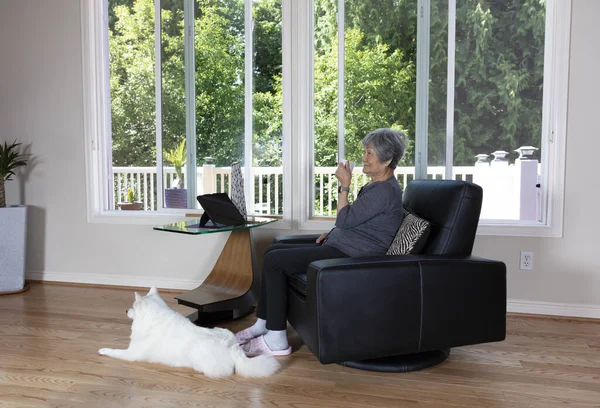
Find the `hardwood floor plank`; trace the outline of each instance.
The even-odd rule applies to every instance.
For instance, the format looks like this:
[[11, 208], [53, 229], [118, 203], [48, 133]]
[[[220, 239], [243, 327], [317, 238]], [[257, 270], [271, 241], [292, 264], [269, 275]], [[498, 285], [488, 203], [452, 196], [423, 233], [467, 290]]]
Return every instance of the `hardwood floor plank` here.
[[523, 362], [523, 368], [529, 373], [534, 376], [538, 376], [544, 378], [550, 378], [562, 381], [570, 381], [576, 383], [590, 383], [595, 385], [600, 388], [600, 370], [590, 367], [585, 367], [568, 365], [527, 362]]
[[[288, 333], [294, 354], [279, 359], [283, 370], [267, 379], [251, 379], [235, 376], [219, 380], [210, 379], [190, 369], [167, 367], [159, 364], [127, 362], [98, 355], [97, 350], [102, 347], [125, 348], [129, 342], [130, 322], [124, 313], [134, 300], [133, 290], [129, 289], [33, 283], [30, 290], [18, 295], [0, 296], [0, 408], [47, 407], [111, 408], [116, 407], [248, 407], [331, 408], [396, 407], [440, 408], [600, 407], [600, 321], [511, 314], [507, 319], [507, 338], [504, 342], [483, 344], [453, 349], [448, 359], [438, 366], [418, 372], [392, 374], [363, 371], [336, 365], [321, 365], [290, 327]], [[220, 324], [235, 332], [253, 323], [253, 316]], [[186, 315], [194, 310], [176, 304], [174, 292], [162, 295], [169, 306]]]

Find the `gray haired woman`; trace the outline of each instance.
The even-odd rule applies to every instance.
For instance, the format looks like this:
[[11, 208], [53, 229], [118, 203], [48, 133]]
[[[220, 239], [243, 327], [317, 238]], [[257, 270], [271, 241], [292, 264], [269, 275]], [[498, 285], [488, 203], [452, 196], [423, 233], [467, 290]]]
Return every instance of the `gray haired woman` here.
[[392, 242], [403, 218], [402, 191], [394, 175], [394, 170], [405, 153], [406, 147], [406, 136], [401, 132], [384, 128], [369, 133], [362, 141], [364, 152], [362, 157], [363, 171], [372, 180], [361, 189], [351, 206], [348, 201], [351, 179], [350, 162], [339, 163], [335, 173], [339, 183], [336, 221], [333, 229], [319, 237], [314, 244], [273, 244], [266, 250], [263, 260], [263, 272], [261, 284], [261, 293], [256, 313], [258, 319], [254, 325], [235, 334], [236, 338], [249, 356], [265, 354], [280, 356], [292, 353], [286, 336], [287, 283], [288, 277], [305, 271], [310, 263], [317, 260], [372, 255], [385, 254]]

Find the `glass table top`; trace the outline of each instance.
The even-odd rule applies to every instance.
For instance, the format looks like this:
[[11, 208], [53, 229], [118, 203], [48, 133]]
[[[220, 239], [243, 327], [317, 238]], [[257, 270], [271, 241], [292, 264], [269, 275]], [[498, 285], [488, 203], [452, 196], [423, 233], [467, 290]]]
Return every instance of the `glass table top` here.
[[202, 228], [199, 226], [200, 218], [193, 218], [188, 221], [184, 221], [153, 227], [154, 230], [187, 234], [195, 235], [229, 231], [248, 229], [276, 222], [278, 218], [272, 218], [249, 216], [245, 224], [235, 226], [217, 227], [204, 227]]

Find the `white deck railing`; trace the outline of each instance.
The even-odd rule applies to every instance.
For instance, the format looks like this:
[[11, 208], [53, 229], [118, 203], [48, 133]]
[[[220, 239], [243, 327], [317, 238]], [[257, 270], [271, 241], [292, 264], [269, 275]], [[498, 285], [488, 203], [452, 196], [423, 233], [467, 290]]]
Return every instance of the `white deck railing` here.
[[[498, 191], [498, 179], [507, 187], [502, 190], [502, 196], [496, 194], [493, 199], [484, 200], [481, 218], [515, 219], [523, 219], [523, 189], [513, 188], [523, 177], [515, 165], [506, 165], [501, 167], [457, 166], [453, 167], [453, 179], [472, 181], [483, 186], [485, 192]], [[157, 209], [157, 186], [156, 181], [157, 173], [155, 167], [113, 167], [114, 208], [118, 208], [118, 203], [125, 201], [127, 190], [132, 185], [137, 196], [137, 200], [142, 202], [144, 210], [153, 211]], [[252, 199], [255, 207], [248, 211], [260, 214], [282, 215], [283, 179], [283, 167], [253, 167], [254, 193]], [[337, 180], [334, 175], [336, 167], [314, 167], [314, 195], [315, 201], [314, 216], [335, 216], [334, 204], [337, 199]], [[231, 168], [211, 165], [197, 167], [196, 178], [197, 194], [225, 192], [231, 195]], [[394, 173], [403, 189], [414, 177], [415, 167], [397, 167]], [[368, 176], [362, 173], [362, 167], [355, 167], [353, 173], [353, 197], [357, 194], [359, 189], [368, 182]], [[171, 167], [163, 167], [163, 188], [172, 188], [176, 179], [175, 169]], [[433, 166], [428, 168], [428, 179], [443, 179], [445, 172], [444, 166]], [[534, 209], [539, 208], [539, 191], [534, 184], [529, 188], [532, 193], [526, 198]], [[539, 175], [539, 165], [535, 170]]]
[[[119, 202], [124, 202], [128, 188], [133, 187], [137, 200], [143, 202], [145, 210], [154, 211], [157, 207], [157, 201], [156, 197], [157, 185], [156, 181], [157, 175], [156, 167], [113, 167], [114, 203], [116, 209]], [[252, 169], [254, 177], [254, 210], [260, 213], [282, 215], [283, 167], [256, 167]], [[196, 181], [198, 194], [218, 192], [226, 192], [231, 195], [230, 179], [231, 175], [231, 167], [202, 166], [197, 168]], [[337, 198], [331, 191], [337, 191], [337, 180], [334, 175], [336, 167], [315, 167], [314, 172], [315, 176], [316, 196], [325, 198], [319, 201], [315, 208], [318, 215], [333, 215], [332, 204]], [[414, 178], [414, 167], [398, 167], [395, 173], [402, 187]], [[353, 172], [353, 187], [355, 195], [361, 187], [368, 182], [368, 177], [362, 173], [362, 167], [356, 167]], [[163, 167], [163, 188], [173, 188], [176, 180], [176, 173], [174, 167]], [[474, 166], [454, 167], [454, 179], [472, 180]], [[444, 167], [429, 167], [429, 177], [440, 179], [444, 176]], [[187, 172], [184, 167], [183, 173]]]

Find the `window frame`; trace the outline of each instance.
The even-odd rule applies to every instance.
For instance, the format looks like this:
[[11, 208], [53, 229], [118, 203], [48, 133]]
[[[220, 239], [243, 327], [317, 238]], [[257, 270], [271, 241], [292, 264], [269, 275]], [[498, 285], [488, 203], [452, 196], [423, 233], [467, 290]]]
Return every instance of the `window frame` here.
[[[542, 142], [541, 177], [548, 182], [542, 188], [542, 221], [500, 220], [485, 219], [480, 221], [476, 234], [485, 235], [546, 237], [562, 237], [566, 147], [566, 133], [571, 15], [571, 1], [548, 0], [546, 7], [546, 39], [544, 49], [544, 89], [542, 113]], [[418, 0], [418, 19], [417, 32], [422, 41], [418, 42], [417, 106], [428, 104], [429, 28], [430, 0]], [[427, 173], [427, 132], [428, 118], [427, 109], [417, 109], [415, 157], [415, 166], [416, 178]], [[299, 230], [329, 229], [334, 226], [334, 220], [311, 218], [313, 195], [311, 187], [312, 178], [305, 177], [300, 180], [307, 189], [301, 191], [301, 197], [309, 197], [299, 219]], [[314, 131], [300, 133], [300, 144], [306, 144], [310, 146], [302, 157], [301, 166], [298, 170], [302, 175], [313, 174], [314, 156], [312, 149], [314, 145]], [[309, 47], [310, 67], [304, 67], [311, 79], [310, 83], [308, 101], [311, 122], [310, 129], [313, 129], [312, 117], [314, 112], [313, 101], [314, 84], [313, 77], [313, 49], [311, 40], [309, 44], [303, 44], [304, 48]], [[314, 39], [313, 1], [311, 1], [309, 13], [310, 23], [310, 32], [304, 33], [304, 38]], [[339, 47], [339, 60], [343, 61], [343, 47]], [[446, 147], [446, 154], [452, 154], [452, 146]], [[453, 141], [453, 131], [447, 137], [447, 141]], [[451, 9], [448, 14], [455, 17], [455, 10]], [[338, 60], [338, 68], [343, 70], [343, 65]], [[446, 177], [451, 173], [446, 164]], [[338, 137], [338, 145], [344, 141]], [[344, 133], [338, 129], [338, 133]]]
[[[108, 26], [108, 0], [80, 0], [82, 43], [82, 65], [84, 138], [86, 173], [87, 221], [93, 223], [132, 224], [153, 225], [185, 220], [188, 213], [202, 213], [199, 209], [173, 209], [161, 208], [156, 211], [127, 212], [107, 209], [107, 204], [111, 198], [113, 186], [111, 156], [111, 132], [109, 50], [107, 30]], [[291, 59], [289, 51], [291, 43], [289, 29], [291, 18], [289, 0], [282, 0], [282, 37], [283, 134], [288, 136], [283, 138], [283, 183], [287, 186], [291, 186], [291, 123], [290, 119], [291, 101], [289, 96]], [[252, 157], [247, 151], [253, 147], [248, 135], [252, 136], [252, 106], [248, 107], [248, 99], [252, 100], [252, 86], [245, 89], [245, 161]], [[282, 221], [271, 225], [272, 229], [291, 229], [291, 187], [283, 191], [283, 214]], [[245, 0], [245, 24], [252, 24], [251, 0]], [[157, 130], [157, 163], [162, 163], [161, 139]], [[246, 78], [252, 77], [252, 64], [248, 65], [248, 59], [253, 57], [251, 52], [246, 54]], [[161, 80], [160, 65], [155, 63], [155, 78], [158, 87]], [[160, 99], [157, 97], [157, 129], [160, 129]], [[252, 188], [251, 183], [245, 182], [246, 197]], [[252, 36], [246, 36], [246, 44], [252, 46]], [[159, 36], [155, 36], [155, 48], [159, 44]], [[155, 30], [160, 27], [155, 18]], [[188, 160], [192, 157], [188, 148]], [[162, 180], [158, 178], [159, 188]]]
[[516, 222], [497, 220], [486, 220], [480, 223], [477, 231], [479, 235], [521, 236], [534, 237], [563, 237], [563, 231], [567, 122], [570, 37], [572, 0], [548, 0], [546, 12], [546, 39], [544, 47], [544, 88], [549, 90], [543, 94], [542, 121], [542, 141], [543, 145], [541, 161], [541, 179], [547, 181], [547, 188], [542, 188], [542, 221]]
[[[269, 229], [326, 230], [333, 227], [334, 220], [310, 219], [311, 207], [313, 155], [313, 133], [313, 2], [282, 0], [283, 135], [283, 179], [286, 186], [283, 199], [284, 211], [282, 221], [269, 225]], [[107, 26], [108, 20], [105, 0], [80, 0], [82, 39], [83, 120], [86, 173], [87, 218], [90, 223], [138, 224], [153, 225], [184, 220], [186, 212], [197, 212], [190, 209], [177, 211], [164, 208], [155, 212], [129, 212], [105, 209], [112, 186], [111, 165], [107, 135], [111, 132]], [[542, 191], [542, 199], [546, 206], [544, 223], [484, 220], [478, 227], [478, 235], [528, 236], [533, 237], [562, 237], [565, 179], [566, 139], [571, 12], [572, 0], [549, 0], [547, 5], [546, 34], [550, 41], [545, 42], [545, 66], [544, 83], [550, 84], [543, 97], [543, 114], [542, 137], [547, 143], [542, 152], [542, 177], [549, 185]]]

